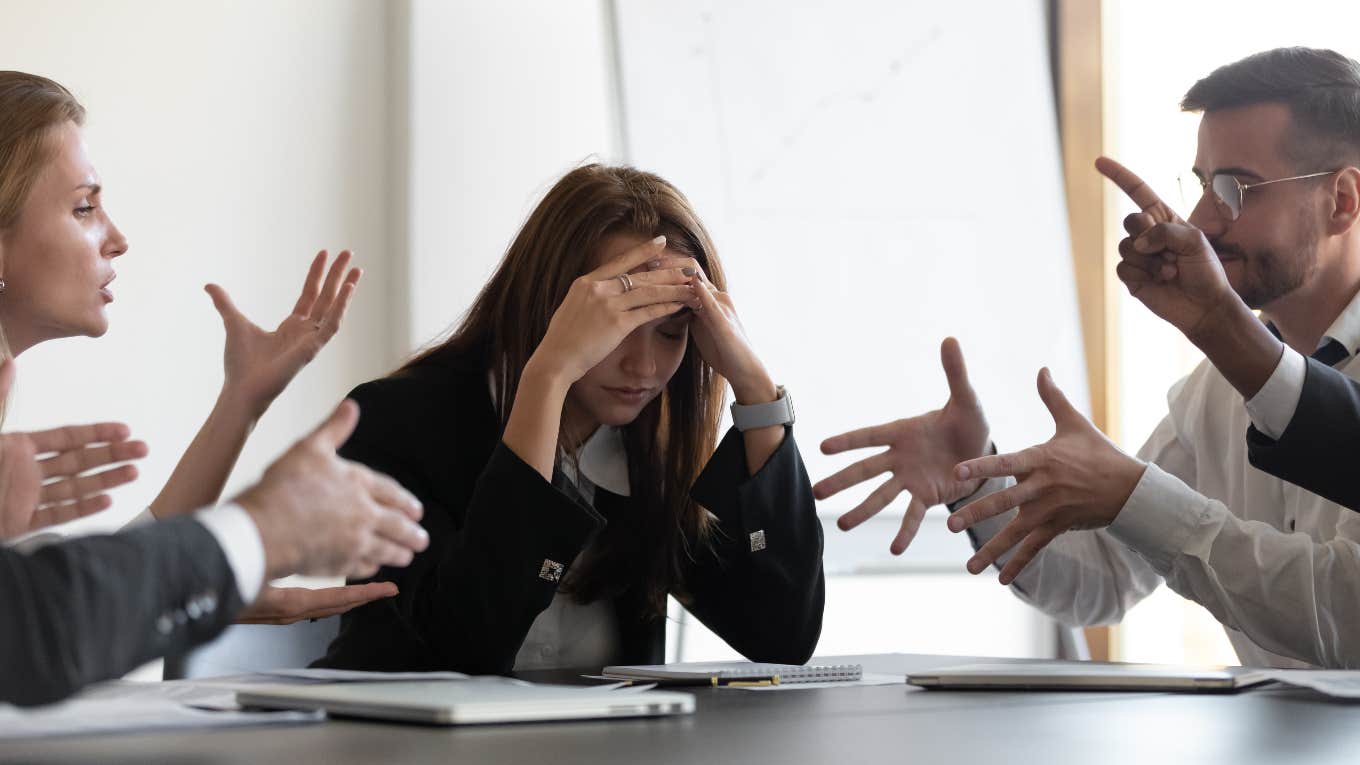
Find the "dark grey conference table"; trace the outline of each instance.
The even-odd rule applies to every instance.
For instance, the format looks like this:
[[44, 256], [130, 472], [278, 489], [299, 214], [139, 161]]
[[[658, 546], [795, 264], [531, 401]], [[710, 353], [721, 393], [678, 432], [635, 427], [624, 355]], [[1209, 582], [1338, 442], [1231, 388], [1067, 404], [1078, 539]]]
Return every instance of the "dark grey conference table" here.
[[[557, 764], [562, 763], [837, 763], [1017, 763], [1225, 763], [1360, 763], [1360, 705], [1333, 701], [1307, 691], [1265, 689], [1230, 695], [923, 691], [902, 685], [760, 692], [729, 689], [700, 689], [695, 715], [672, 718], [444, 728], [337, 720], [299, 727], [242, 729], [217, 732], [106, 736], [49, 741], [0, 743], [0, 761], [168, 763], [377, 763], [412, 762]], [[820, 659], [824, 661], [859, 661], [867, 671], [901, 673], [969, 661], [965, 658], [898, 654]], [[561, 681], [575, 676], [538, 673], [530, 679]]]

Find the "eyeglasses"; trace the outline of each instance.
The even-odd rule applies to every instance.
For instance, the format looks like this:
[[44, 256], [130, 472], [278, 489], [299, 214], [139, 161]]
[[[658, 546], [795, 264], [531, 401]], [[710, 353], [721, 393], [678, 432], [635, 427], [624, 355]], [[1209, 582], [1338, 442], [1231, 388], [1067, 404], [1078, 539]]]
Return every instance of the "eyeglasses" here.
[[1273, 184], [1320, 177], [1332, 174], [1339, 170], [1333, 170], [1245, 184], [1241, 182], [1232, 174], [1213, 174], [1206, 180], [1195, 174], [1183, 175], [1179, 178], [1182, 196], [1187, 208], [1193, 208], [1207, 191], [1212, 191], [1214, 201], [1220, 213], [1230, 221], [1235, 221], [1240, 217], [1243, 207], [1245, 193], [1249, 190]]

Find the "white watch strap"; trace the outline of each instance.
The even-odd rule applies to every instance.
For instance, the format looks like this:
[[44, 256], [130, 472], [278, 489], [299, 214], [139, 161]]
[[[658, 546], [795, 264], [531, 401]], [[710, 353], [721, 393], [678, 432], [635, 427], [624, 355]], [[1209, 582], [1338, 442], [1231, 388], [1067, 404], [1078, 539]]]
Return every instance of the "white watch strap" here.
[[777, 386], [778, 397], [775, 401], [759, 404], [749, 405], [731, 404], [731, 411], [734, 425], [740, 431], [744, 431], [779, 425], [792, 425], [795, 421], [795, 414], [791, 398], [783, 386]]

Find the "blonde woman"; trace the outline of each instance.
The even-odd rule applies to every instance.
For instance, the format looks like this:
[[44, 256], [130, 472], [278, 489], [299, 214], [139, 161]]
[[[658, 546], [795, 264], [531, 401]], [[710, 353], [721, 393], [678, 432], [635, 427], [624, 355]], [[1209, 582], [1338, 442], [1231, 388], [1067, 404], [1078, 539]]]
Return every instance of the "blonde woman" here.
[[[20, 72], [0, 71], [0, 329], [4, 355], [15, 359], [37, 344], [64, 337], [104, 335], [108, 327], [107, 307], [114, 299], [115, 262], [128, 251], [128, 241], [105, 208], [103, 187], [83, 141], [84, 108], [65, 87], [49, 79]], [[225, 290], [215, 284], [206, 287], [226, 329], [224, 384], [212, 411], [142, 520], [179, 516], [216, 503], [251, 429], [279, 393], [335, 334], [361, 276], [359, 269], [349, 269], [350, 253], [342, 252], [327, 269], [325, 251], [315, 256], [294, 310], [271, 332], [259, 328], [235, 308]], [[62, 430], [36, 444], [42, 451], [58, 451], [43, 463], [48, 475], [71, 479], [46, 491], [39, 508], [14, 508], [8, 530], [22, 532], [107, 508], [109, 501], [102, 491], [136, 477], [131, 465], [80, 477], [79, 471], [145, 455], [145, 445], [129, 441], [125, 425], [107, 424]], [[329, 615], [396, 591], [390, 583], [370, 586], [321, 590], [266, 590], [242, 620], [278, 622]]]

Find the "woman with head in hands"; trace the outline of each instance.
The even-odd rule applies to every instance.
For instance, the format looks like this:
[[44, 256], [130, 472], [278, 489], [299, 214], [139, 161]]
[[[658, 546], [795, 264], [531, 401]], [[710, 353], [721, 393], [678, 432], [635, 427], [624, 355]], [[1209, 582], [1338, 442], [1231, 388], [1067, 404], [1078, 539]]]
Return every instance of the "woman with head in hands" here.
[[[0, 73], [0, 356], [13, 359], [41, 342], [72, 336], [100, 337], [107, 331], [116, 260], [127, 251], [129, 243], [104, 206], [104, 189], [83, 141], [84, 108], [65, 87], [45, 77], [5, 70]], [[145, 515], [163, 518], [185, 514], [216, 503], [251, 429], [273, 400], [335, 334], [362, 273], [349, 267], [350, 253], [342, 252], [327, 270], [324, 250], [313, 260], [300, 297], [291, 314], [272, 332], [261, 329], [239, 312], [221, 286], [206, 287], [226, 328], [225, 382], [213, 410]], [[17, 509], [0, 528], [5, 539], [109, 507], [106, 490], [136, 478], [131, 465], [80, 476], [86, 470], [145, 456], [145, 445], [128, 439], [126, 425], [107, 423], [30, 434], [35, 451], [49, 454], [42, 463], [46, 476], [67, 478], [44, 488], [38, 507]], [[365, 588], [335, 588], [323, 591], [265, 590], [243, 618], [249, 621], [284, 621], [324, 615], [395, 591], [389, 584]]]
[[[734, 648], [752, 660], [801, 663], [809, 658], [819, 636], [824, 596], [821, 533], [807, 476], [791, 433], [792, 411], [787, 394], [773, 383], [737, 318], [712, 241], [684, 196], [662, 178], [630, 168], [588, 165], [563, 176], [533, 211], [462, 322], [448, 339], [421, 353], [392, 375], [360, 386], [351, 393], [366, 415], [340, 454], [393, 476], [422, 500], [432, 545], [405, 570], [384, 569], [377, 578], [399, 584], [400, 595], [356, 609], [344, 617], [340, 634], [319, 665], [374, 670], [453, 670], [471, 673], [663, 661], [667, 595], [673, 595]], [[718, 443], [725, 382], [733, 388], [735, 427]]]

